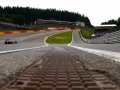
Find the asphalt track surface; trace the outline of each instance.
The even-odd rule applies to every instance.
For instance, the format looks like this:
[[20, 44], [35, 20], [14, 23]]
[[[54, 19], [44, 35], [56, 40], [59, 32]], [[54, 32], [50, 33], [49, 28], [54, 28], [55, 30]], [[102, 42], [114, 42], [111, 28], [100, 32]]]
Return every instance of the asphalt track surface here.
[[[44, 42], [45, 37], [50, 35], [55, 34], [61, 32], [65, 32], [63, 31], [60, 31], [58, 32], [39, 33], [28, 33], [20, 34], [4, 35], [0, 35], [0, 52], [3, 51], [14, 50], [18, 49], [31, 48], [36, 47], [43, 46], [47, 45]], [[119, 69], [119, 62], [114, 62], [108, 59], [106, 59], [99, 57], [96, 56], [91, 54], [91, 53], [82, 52], [81, 50], [75, 49], [70, 47], [66, 44], [63, 45], [58, 45], [57, 46], [62, 47], [64, 48], [65, 46], [66, 50], [67, 50], [74, 53], [79, 56], [80, 56], [80, 61], [81, 59], [83, 63], [85, 60], [85, 66], [88, 68], [99, 70], [106, 71], [110, 73], [111, 73], [111, 77], [116, 76], [115, 80], [113, 80], [117, 82], [117, 79], [120, 86], [119, 78], [120, 74], [118, 73], [120, 73], [118, 69]], [[81, 41], [78, 34], [78, 31], [74, 31], [73, 34], [73, 39], [70, 45], [79, 47], [95, 49], [95, 50], [97, 49], [106, 51], [105, 50], [116, 52], [118, 52], [119, 54], [120, 50], [120, 45], [118, 44], [87, 44]], [[13, 56], [11, 59], [7, 57], [10, 57], [12, 56], [10, 55], [16, 54], [17, 59], [19, 58], [20, 59], [25, 56], [25, 59], [22, 59], [26, 61], [26, 58], [31, 58], [25, 55], [26, 54], [30, 53], [30, 56], [34, 54], [36, 55], [36, 53], [34, 51], [35, 49], [31, 51], [29, 49], [27, 52], [27, 50], [23, 52], [16, 52], [18, 53], [14, 52], [13, 54], [7, 53], [10, 54], [6, 57], [7, 54], [2, 54], [4, 55], [0, 58], [2, 59], [3, 57], [3, 61], [5, 61], [4, 58], [5, 57], [9, 59], [7, 60], [9, 61], [5, 63], [10, 63], [13, 59], [15, 60], [14, 63], [17, 60]], [[5, 45], [4, 43], [5, 39], [10, 39], [8, 38], [15, 40], [19, 41], [18, 42], [18, 44], [13, 44]], [[51, 47], [52, 46], [56, 46], [56, 45], [48, 45], [50, 46], [44, 47], [47, 49]], [[42, 49], [41, 51], [41, 55], [43, 53]], [[21, 56], [20, 58], [19, 55], [21, 54], [24, 54], [22, 55]], [[7, 69], [4, 71], [8, 70], [9, 71], [11, 70]], [[34, 60], [33, 57], [31, 60]], [[23, 60], [21, 63], [23, 64]], [[33, 63], [31, 61], [29, 62]], [[100, 63], [98, 62], [99, 60], [100, 62]], [[104, 65], [105, 63], [105, 67]], [[9, 64], [8, 65], [9, 67]], [[11, 67], [11, 64], [10, 65]], [[99, 64], [101, 65], [98, 65]]]
[[[40, 33], [36, 32], [38, 33], [31, 33], [17, 34], [2, 35], [0, 35], [0, 51], [4, 51], [11, 50], [20, 49], [29, 48], [43, 46], [45, 45], [44, 41], [45, 37], [49, 36], [50, 35], [55, 34], [59, 32], [66, 32], [64, 31], [56, 31], [54, 32]], [[4, 44], [4, 41], [7, 39], [12, 39], [18, 41], [18, 44]]]
[[[0, 36], [0, 53], [3, 53], [17, 51], [21, 51], [21, 49], [26, 50], [30, 48], [30, 49], [32, 48], [33, 49], [37, 47], [40, 48], [38, 47], [42, 47], [46, 46], [45, 41], [44, 41], [46, 37], [54, 34], [62, 32], [67, 32], [65, 31], [54, 31], [54, 32], [38, 33], [39, 32], [33, 33], [29, 33], [17, 34], [1, 35]], [[107, 57], [106, 58], [118, 61], [120, 61], [120, 44], [89, 44], [85, 43], [80, 39], [78, 31], [74, 31], [73, 34], [73, 38], [71, 43], [69, 44], [71, 45], [79, 48], [79, 47], [83, 49], [87, 49], [82, 51], [86, 51], [90, 53], [96, 54], [103, 57]], [[18, 41], [18, 44], [4, 44], [5, 39], [12, 39]], [[89, 49], [93, 49], [94, 50], [89, 50]], [[66, 45], [65, 43], [64, 45]], [[97, 54], [96, 52], [97, 50]], [[100, 51], [101, 50], [103, 51]]]
[[103, 50], [115, 52], [120, 52], [120, 44], [87, 44], [81, 41], [78, 34], [78, 31], [74, 31], [76, 32], [73, 32], [73, 41], [71, 45], [72, 45], [80, 47], [88, 48], [92, 49]]
[[[58, 32], [51, 32], [45, 33], [41, 33], [35, 32], [37, 33], [31, 33], [17, 34], [1, 35], [0, 36], [0, 51], [12, 50], [17, 49], [29, 48], [34, 47], [44, 46], [45, 45], [44, 40], [45, 37], [50, 35], [58, 33]], [[73, 42], [70, 44], [72, 45], [80, 47], [89, 48], [101, 50], [103, 50], [115, 52], [120, 52], [120, 44], [87, 44], [81, 41], [78, 34], [78, 31], [74, 31], [73, 34]], [[6, 39], [10, 39], [17, 40], [18, 42], [18, 44], [9, 44], [5, 45], [4, 42]], [[59, 31], [59, 32], [63, 32], [64, 31]]]
[[[44, 46], [46, 45], [44, 41], [45, 37], [47, 37], [47, 36], [62, 32], [67, 32], [65, 31], [53, 31], [55, 32], [40, 33], [37, 32], [31, 33], [15, 34], [4, 35], [0, 35], [0, 52], [3, 51], [14, 50], [19, 49], [32, 48], [37, 47]], [[79, 47], [81, 47], [89, 49], [99, 50], [108, 51], [115, 52], [119, 53], [120, 51], [120, 44], [89, 44], [85, 43], [82, 41], [81, 41], [79, 36], [78, 31], [74, 31], [73, 34], [73, 39], [71, 43], [71, 45]], [[7, 39], [12, 39], [18, 41], [18, 44], [6, 44], [5, 46], [4, 41]]]
[[[45, 47], [46, 46], [45, 39], [48, 36], [58, 33], [63, 32], [67, 32], [65, 31], [54, 31], [54, 32], [38, 33], [39, 32], [33, 33], [29, 33], [17, 34], [1, 35], [0, 36], [0, 53], [3, 53], [17, 51], [26, 50], [30, 48], [31, 49], [42, 47]], [[68, 45], [70, 45], [75, 48], [80, 48], [84, 49], [81, 51], [86, 51], [90, 53], [96, 54], [103, 57], [107, 57], [106, 58], [118, 61], [120, 61], [120, 44], [89, 44], [85, 43], [80, 39], [78, 31], [73, 31], [73, 35], [72, 42]], [[5, 39], [12, 39], [18, 41], [18, 44], [4, 44]], [[68, 44], [63, 44], [66, 45]], [[91, 50], [88, 49], [93, 49]]]

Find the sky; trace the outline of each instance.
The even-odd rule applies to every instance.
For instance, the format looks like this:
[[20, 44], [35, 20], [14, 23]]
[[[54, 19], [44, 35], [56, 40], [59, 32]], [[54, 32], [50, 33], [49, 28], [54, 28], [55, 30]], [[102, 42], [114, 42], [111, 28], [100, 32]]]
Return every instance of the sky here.
[[79, 13], [82, 15], [83, 14], [89, 18], [91, 22], [91, 24], [95, 26], [96, 25], [100, 25], [101, 23], [102, 22], [107, 21], [111, 19], [113, 19], [117, 20], [120, 15], [120, 0], [0, 0], [0, 6], [4, 7], [7, 6], [20, 6], [24, 7], [28, 6], [30, 7], [43, 9], [52, 8], [59, 10], [65, 10], [74, 12]]

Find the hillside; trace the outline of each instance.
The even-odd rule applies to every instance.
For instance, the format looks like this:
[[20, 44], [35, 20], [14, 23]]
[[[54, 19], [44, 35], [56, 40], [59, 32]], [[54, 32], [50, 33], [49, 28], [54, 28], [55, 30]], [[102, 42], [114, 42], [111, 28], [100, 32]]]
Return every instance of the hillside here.
[[71, 12], [63, 10], [49, 9], [40, 9], [36, 8], [24, 7], [11, 7], [7, 6], [3, 8], [3, 7], [0, 6], [0, 21], [5, 22], [6, 22], [22, 25], [27, 25], [34, 24], [34, 23], [37, 19], [52, 20], [65, 21], [74, 22], [78, 21], [82, 22], [86, 22], [84, 23], [89, 27], [91, 27], [91, 23], [88, 17], [85, 16], [78, 13]]

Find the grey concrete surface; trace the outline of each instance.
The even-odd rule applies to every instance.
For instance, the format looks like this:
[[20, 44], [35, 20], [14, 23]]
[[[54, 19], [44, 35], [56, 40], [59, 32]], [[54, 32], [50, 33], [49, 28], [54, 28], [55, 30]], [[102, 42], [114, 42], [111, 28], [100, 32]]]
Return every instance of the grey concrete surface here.
[[23, 51], [8, 53], [4, 54], [0, 54], [0, 88], [6, 84], [7, 83], [8, 83], [13, 79], [23, 72], [24, 70], [37, 61], [41, 59], [42, 62], [42, 59], [41, 58], [45, 55], [50, 51], [51, 51], [53, 47], [51, 47], [47, 46], [47, 47], [35, 49]]
[[90, 48], [95, 49], [104, 50], [116, 52], [120, 52], [120, 44], [89, 44], [85, 43], [80, 40], [77, 39], [79, 39], [78, 32], [79, 31], [75, 31], [73, 34], [73, 41], [71, 45], [82, 47], [86, 48]]
[[[29, 48], [33, 47], [37, 47], [45, 45], [44, 40], [45, 37], [51, 35], [51, 34], [55, 34], [59, 32], [66, 32], [64, 31], [56, 31], [54, 32], [40, 33], [39, 32], [35, 33], [30, 33], [18, 34], [4, 35], [0, 35], [0, 51], [13, 50], [18, 49]], [[18, 42], [18, 44], [4, 44], [5, 39], [11, 39], [19, 41]]]
[[97, 72], [103, 74], [115, 82], [119, 85], [120, 85], [120, 68], [119, 70], [120, 66], [120, 62], [117, 62], [113, 60], [107, 59], [103, 57], [100, 57], [94, 54], [88, 53], [77, 49], [73, 48], [63, 45], [57, 45], [59, 46], [66, 49], [67, 50], [72, 53], [76, 55], [76, 57], [79, 57], [79, 61], [83, 63], [85, 69], [86, 68], [88, 70], [92, 70]]
[[[63, 48], [64, 48], [70, 52], [75, 54], [77, 58], [78, 57], [79, 57], [79, 61], [83, 63], [86, 69], [93, 70], [97, 71], [105, 75], [114, 81], [118, 84], [120, 85], [120, 63], [113, 60], [107, 59], [103, 57], [100, 57], [96, 55], [89, 53], [73, 48], [69, 47], [65, 44], [57, 45], [58, 44], [54, 45], [50, 45], [46, 47], [37, 49], [22, 51], [10, 53], [2, 54], [0, 54], [0, 87], [1, 87], [7, 83], [18, 75], [24, 70], [32, 64], [38, 60], [40, 60], [42, 56], [43, 56], [54, 48], [54, 46], [59, 46]], [[40, 46], [45, 45], [44, 42], [43, 43], [45, 37], [52, 34], [59, 33], [57, 32], [50, 32], [52, 33], [47, 33], [39, 35], [33, 36], [31, 36], [39, 33], [29, 33], [22, 35], [16, 35], [0, 36], [0, 51], [15, 49], [16, 49]], [[73, 41], [71, 45], [73, 45], [81, 47], [97, 49], [113, 51], [119, 52], [120, 50], [120, 45], [118, 44], [89, 44], [83, 43], [80, 39], [77, 31], [74, 31], [73, 34]], [[22, 41], [21, 40], [18, 44], [8, 45], [4, 45], [3, 43], [4, 39], [9, 38], [16, 39], [20, 40], [19, 39], [23, 37], [31, 37], [26, 39]]]

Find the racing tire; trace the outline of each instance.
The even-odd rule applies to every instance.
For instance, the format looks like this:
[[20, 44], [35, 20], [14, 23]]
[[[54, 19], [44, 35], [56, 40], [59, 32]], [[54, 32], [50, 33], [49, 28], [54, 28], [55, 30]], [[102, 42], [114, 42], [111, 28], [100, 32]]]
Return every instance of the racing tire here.
[[15, 41], [14, 43], [17, 44], [19, 42]]

